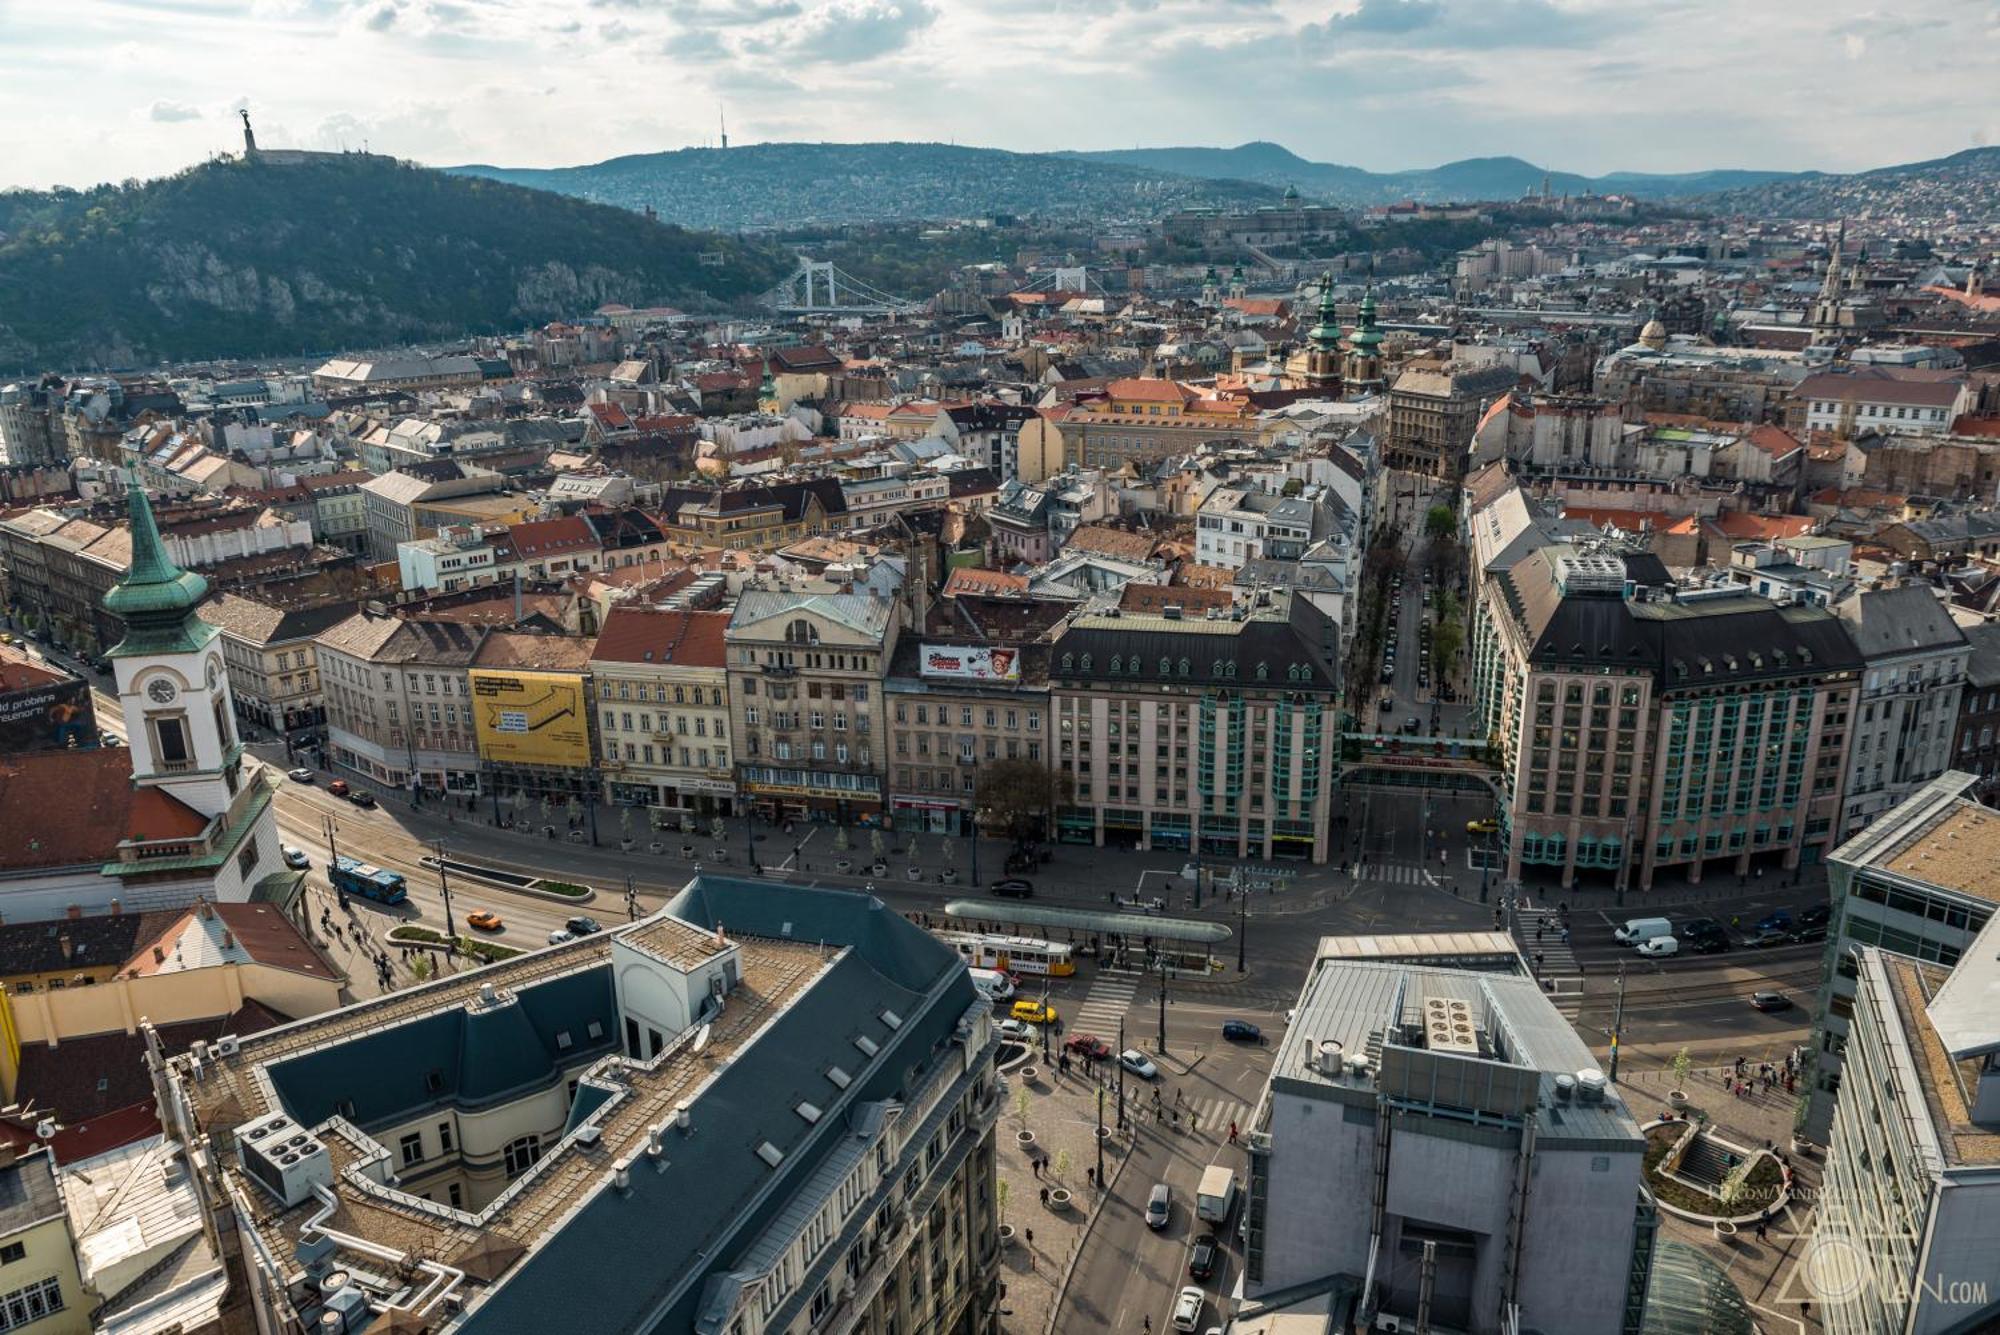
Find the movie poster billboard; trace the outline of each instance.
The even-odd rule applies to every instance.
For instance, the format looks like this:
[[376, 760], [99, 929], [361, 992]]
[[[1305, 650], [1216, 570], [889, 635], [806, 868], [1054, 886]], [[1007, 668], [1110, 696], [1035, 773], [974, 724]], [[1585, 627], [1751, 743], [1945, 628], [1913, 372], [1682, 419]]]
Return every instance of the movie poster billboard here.
[[982, 683], [1018, 683], [1020, 676], [1019, 649], [1007, 647], [975, 647], [923, 645], [920, 672], [924, 677]]

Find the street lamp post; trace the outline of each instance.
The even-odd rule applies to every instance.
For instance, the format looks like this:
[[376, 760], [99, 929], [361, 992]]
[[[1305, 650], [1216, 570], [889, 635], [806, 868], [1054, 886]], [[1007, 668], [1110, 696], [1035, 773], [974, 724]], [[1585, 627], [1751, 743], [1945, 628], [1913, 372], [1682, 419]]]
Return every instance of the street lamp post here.
[[[1120, 1131], [1126, 1128], [1126, 1114], [1124, 1092], [1124, 1069], [1122, 1061], [1118, 1061], [1116, 1067], [1117, 1093], [1117, 1124]], [[1125, 1049], [1125, 1027], [1124, 1016], [1119, 1017], [1118, 1040], [1118, 1054], [1121, 1055]]]
[[457, 936], [454, 923], [449, 885], [445, 862], [446, 855], [444, 841], [440, 838], [433, 843], [438, 861], [437, 867], [444, 912], [447, 942], [456, 942]]
[[1240, 884], [1237, 889], [1239, 915], [1237, 971], [1242, 974], [1246, 969], [1247, 910], [1247, 892]]
[[1105, 1138], [1104, 1117], [1104, 1090], [1101, 1082], [1097, 1088], [1096, 1111], [1096, 1133], [1095, 1137], [1097, 1152], [1096, 1184], [1101, 1192], [1104, 1186], [1104, 1167], [1103, 1150]]
[[1166, 1021], [1168, 964], [1164, 950], [1160, 954], [1159, 968], [1160, 978], [1158, 1032], [1158, 1051], [1164, 1056], [1167, 1051], [1167, 1036]]

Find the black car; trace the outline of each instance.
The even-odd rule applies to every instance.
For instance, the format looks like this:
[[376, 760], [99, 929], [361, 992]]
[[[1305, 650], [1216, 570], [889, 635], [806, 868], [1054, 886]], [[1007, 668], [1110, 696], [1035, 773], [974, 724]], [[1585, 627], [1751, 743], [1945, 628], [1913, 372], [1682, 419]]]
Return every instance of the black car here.
[[1803, 929], [1824, 928], [1830, 924], [1831, 905], [1823, 904], [1816, 904], [1803, 909], [1797, 916], [1798, 925]]
[[1680, 938], [1683, 950], [1689, 953], [1698, 954], [1723, 953], [1730, 949], [1730, 942], [1726, 935], [1719, 932], [1690, 937], [1685, 935]]
[[1022, 878], [1009, 878], [992, 882], [989, 887], [990, 893], [997, 897], [1024, 899], [1033, 897], [1034, 892], [1032, 883]]
[[372, 793], [366, 790], [356, 789], [347, 794], [348, 799], [353, 805], [363, 808], [372, 808], [377, 805], [376, 800]]
[[1692, 937], [1719, 934], [1724, 931], [1723, 923], [1712, 917], [1698, 917], [1689, 920], [1682, 924], [1677, 933], [1684, 940]]
[[1219, 1252], [1219, 1242], [1213, 1234], [1202, 1234], [1194, 1243], [1189, 1262], [1188, 1271], [1191, 1278], [1200, 1281], [1206, 1281], [1213, 1275]]
[[593, 918], [586, 915], [576, 915], [565, 920], [565, 929], [576, 937], [582, 937], [603, 932], [603, 927]]
[[1792, 934], [1792, 939], [1800, 943], [1813, 943], [1824, 941], [1827, 935], [1827, 927], [1823, 924], [1816, 926], [1804, 926]]

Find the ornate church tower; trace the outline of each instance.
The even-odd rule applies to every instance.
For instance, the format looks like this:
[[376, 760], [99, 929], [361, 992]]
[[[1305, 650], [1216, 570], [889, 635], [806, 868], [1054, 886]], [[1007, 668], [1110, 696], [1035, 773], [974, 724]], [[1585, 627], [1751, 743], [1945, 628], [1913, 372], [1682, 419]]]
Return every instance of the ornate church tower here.
[[1808, 321], [1815, 343], [1833, 343], [1840, 340], [1843, 330], [1842, 309], [1847, 285], [1842, 272], [1845, 232], [1844, 219], [1839, 226], [1829, 258], [1821, 289], [1811, 308]]
[[1383, 338], [1377, 326], [1377, 310], [1371, 287], [1364, 295], [1359, 309], [1357, 326], [1349, 338], [1344, 376], [1348, 397], [1358, 397], [1380, 391], [1383, 387], [1380, 350]]
[[1227, 295], [1231, 299], [1242, 299], [1247, 293], [1247, 282], [1241, 262], [1234, 266], [1229, 279]]
[[211, 818], [234, 809], [243, 793], [242, 748], [234, 726], [233, 705], [216, 629], [194, 613], [209, 588], [204, 576], [179, 569], [167, 554], [145, 491], [133, 476], [129, 488], [132, 563], [124, 576], [105, 596], [104, 606], [125, 623], [125, 635], [110, 653], [137, 786], [160, 790], [201, 815]]
[[1338, 393], [1341, 387], [1341, 334], [1334, 298], [1334, 285], [1330, 272], [1324, 272], [1320, 281], [1316, 324], [1308, 331], [1304, 387]]
[[1202, 307], [1212, 309], [1219, 306], [1220, 280], [1214, 266], [1210, 264], [1205, 273], [1200, 292], [1199, 303]]

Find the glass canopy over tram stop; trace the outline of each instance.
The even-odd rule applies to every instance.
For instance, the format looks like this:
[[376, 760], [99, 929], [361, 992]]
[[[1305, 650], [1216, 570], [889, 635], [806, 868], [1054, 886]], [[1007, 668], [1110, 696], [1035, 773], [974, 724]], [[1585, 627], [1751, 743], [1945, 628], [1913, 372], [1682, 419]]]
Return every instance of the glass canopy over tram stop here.
[[1216, 947], [1234, 937], [1233, 929], [1224, 923], [1172, 917], [1146, 912], [1111, 912], [986, 899], [959, 899], [948, 902], [943, 911], [954, 927], [969, 931], [1005, 932], [1067, 943], [1082, 953], [1093, 949], [1107, 965], [1152, 968], [1163, 958], [1170, 971], [1205, 974], [1224, 967], [1215, 955]]

